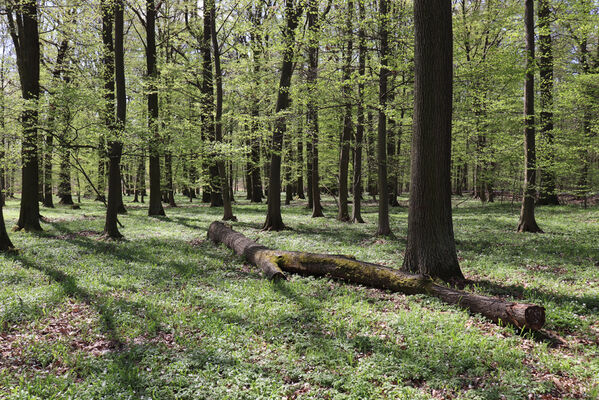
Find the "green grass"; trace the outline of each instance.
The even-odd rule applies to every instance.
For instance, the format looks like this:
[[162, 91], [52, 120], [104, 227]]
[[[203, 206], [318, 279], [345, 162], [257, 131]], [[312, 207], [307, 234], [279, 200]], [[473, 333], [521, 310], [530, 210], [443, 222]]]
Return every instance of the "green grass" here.
[[[21, 251], [16, 255], [0, 255], [0, 398], [17, 399], [54, 398], [93, 399], [409, 399], [454, 398], [458, 399], [599, 398], [599, 209], [567, 206], [538, 208], [537, 219], [546, 234], [515, 234], [519, 208], [508, 203], [483, 206], [471, 200], [454, 209], [455, 234], [462, 270], [478, 284], [467, 289], [546, 306], [548, 330], [564, 338], [568, 345], [553, 349], [549, 342], [495, 324], [426, 296], [406, 296], [318, 278], [291, 276], [287, 282], [272, 283], [228, 249], [204, 240], [209, 223], [221, 217], [221, 211], [178, 198], [181, 208], [166, 208], [167, 217], [149, 218], [145, 207], [128, 202], [128, 214], [120, 217], [126, 241], [100, 241], [104, 211], [100, 205], [86, 200], [79, 211], [61, 207], [41, 210], [48, 219], [42, 234], [10, 233], [14, 243]], [[292, 230], [275, 233], [260, 231], [266, 206], [238, 202], [233, 209], [240, 220], [233, 227], [265, 245], [282, 249], [353, 255], [359, 259], [400, 268], [405, 247], [407, 208], [392, 208], [391, 224], [396, 239], [375, 238], [376, 206], [367, 203], [364, 213], [367, 224], [352, 225], [335, 221], [336, 208], [327, 198], [326, 218], [313, 220], [303, 202], [283, 207], [283, 220]], [[19, 203], [11, 200], [5, 210], [8, 227], [15, 223]]]

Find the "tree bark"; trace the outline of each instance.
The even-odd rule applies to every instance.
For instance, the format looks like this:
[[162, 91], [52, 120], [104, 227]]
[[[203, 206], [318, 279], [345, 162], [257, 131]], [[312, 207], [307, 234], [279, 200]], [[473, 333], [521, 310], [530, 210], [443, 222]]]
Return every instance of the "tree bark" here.
[[377, 235], [392, 235], [389, 222], [389, 207], [387, 177], [387, 138], [386, 115], [385, 111], [387, 103], [387, 82], [389, 73], [388, 66], [388, 21], [389, 17], [387, 0], [379, 0], [380, 26], [380, 48], [381, 66], [379, 76], [379, 100], [378, 123], [377, 164], [378, 162], [378, 189], [379, 193], [378, 210], [378, 224]]
[[[222, 75], [220, 60], [220, 49], [218, 42], [216, 26], [215, 4], [214, 0], [208, 0], [204, 3], [211, 7], [210, 16], [211, 14], [211, 37], [214, 56], [216, 95], [215, 124], [215, 140], [218, 144], [223, 142], [222, 125], [223, 92]], [[223, 209], [223, 220], [229, 220], [236, 221], [237, 219], [234, 215], [232, 209], [232, 191], [227, 179], [225, 161], [220, 154], [216, 161], [219, 174], [220, 186], [222, 194]]]
[[253, 264], [261, 268], [269, 279], [285, 279], [283, 271], [305, 275], [325, 276], [355, 284], [407, 294], [424, 294], [437, 297], [447, 303], [457, 305], [474, 313], [480, 314], [494, 321], [534, 330], [541, 329], [545, 321], [545, 308], [536, 305], [516, 303], [494, 298], [470, 293], [434, 284], [431, 278], [424, 275], [415, 275], [380, 265], [361, 261], [349, 256], [273, 250], [259, 244], [238, 233], [222, 222], [214, 221], [208, 229], [208, 238], [216, 243], [223, 243]]
[[298, 24], [301, 13], [301, 3], [294, 6], [293, 0], [285, 0], [285, 26], [283, 30], [283, 38], [285, 46], [283, 53], [283, 61], [281, 69], [281, 75], [275, 113], [276, 117], [272, 140], [272, 145], [269, 180], [268, 185], [268, 207], [266, 220], [263, 227], [264, 230], [278, 231], [285, 228], [282, 218], [281, 211], [281, 201], [280, 197], [281, 189], [281, 154], [287, 121], [284, 111], [289, 107], [289, 91], [293, 70], [293, 61], [295, 42], [295, 30]]
[[[109, 141], [109, 156], [108, 198], [104, 233], [107, 238], [116, 239], [122, 238], [122, 234], [118, 230], [117, 222], [119, 209], [122, 204], [121, 181], [120, 161], [122, 152], [122, 144], [118, 139], [125, 127], [126, 113], [126, 99], [124, 65], [124, 7], [123, 0], [116, 0], [114, 8], [114, 25], [115, 29], [114, 42], [114, 74], [114, 78], [116, 93], [116, 120], [112, 128], [114, 129], [114, 138]], [[112, 13], [110, 5], [104, 3], [104, 11], [105, 15], [108, 19], [112, 18]]]
[[37, 13], [37, 2], [33, 0], [24, 0], [14, 7], [9, 6], [7, 14], [9, 25], [9, 29], [13, 42], [17, 58], [17, 65], [21, 88], [22, 96], [26, 104], [24, 109], [21, 113], [21, 121], [23, 128], [23, 135], [21, 156], [22, 160], [22, 194], [20, 206], [20, 213], [16, 228], [31, 231], [41, 231], [38, 195], [39, 172], [38, 161], [38, 134], [37, 130], [38, 118], [38, 106], [40, 87], [39, 81], [40, 75], [40, 50]]
[[451, 190], [451, 145], [453, 57], [451, 0], [416, 0], [414, 6], [415, 40], [415, 51], [414, 55], [415, 69], [413, 128], [411, 160], [411, 171], [407, 245], [403, 266], [404, 270], [424, 274], [447, 281], [463, 280], [456, 253], [452, 221]]
[[301, 131], [300, 134], [297, 145], [296, 175], [297, 176], [296, 187], [297, 194], [299, 199], [305, 199], [304, 188], [304, 177], [303, 168], [304, 158], [303, 153], [305, 136]]
[[150, 134], [149, 147], [149, 161], [150, 193], [148, 213], [149, 216], [164, 216], [165, 212], [161, 200], [160, 144], [161, 142], [159, 130], [159, 111], [158, 90], [157, 85], [158, 75], [156, 55], [156, 6], [154, 0], [146, 0], [146, 55], [148, 87], [147, 101], [148, 109], [148, 126]]
[[345, 103], [344, 108], [343, 130], [341, 138], [340, 154], [339, 159], [339, 187], [338, 211], [337, 220], [346, 222], [350, 220], [348, 206], [348, 175], [350, 152], [350, 142], [352, 134], [352, 110], [351, 87], [351, 64], [353, 48], [353, 1], [349, 0], [347, 4], [346, 23], [347, 46], [344, 50], [343, 80], [342, 89]]
[[354, 167], [353, 186], [353, 197], [352, 222], [357, 223], [364, 223], [361, 213], [361, 203], [363, 186], [362, 181], [362, 163], [364, 127], [365, 128], [364, 102], [366, 51], [366, 35], [364, 27], [365, 19], [365, 9], [364, 2], [359, 1], [359, 27], [358, 34], [359, 40], [358, 59], [358, 73], [359, 77], [358, 90], [357, 121], [355, 140]]
[[534, 0], [525, 0], [525, 18], [526, 40], [526, 74], [524, 94], [525, 137], [524, 144], [525, 160], [524, 169], [524, 188], [518, 232], [525, 232], [538, 233], [542, 231], [537, 224], [535, 217], [535, 205], [536, 161], [535, 138], [534, 94], [534, 61], [535, 57], [534, 30]]
[[307, 80], [309, 91], [308, 95], [307, 114], [307, 127], [309, 135], [308, 160], [308, 168], [309, 204], [311, 201], [312, 211], [312, 218], [320, 217], [324, 217], [320, 200], [319, 165], [319, 133], [318, 110], [316, 94], [318, 79], [318, 62], [319, 44], [320, 24], [318, 0], [310, 0], [308, 4], [307, 22], [310, 35], [308, 50], [308, 63]]
[[209, 180], [207, 185], [210, 195], [210, 207], [218, 207], [223, 206], [221, 182], [216, 154], [212, 147], [216, 141], [215, 134], [215, 125], [214, 114], [215, 110], [214, 97], [214, 82], [212, 58], [212, 28], [214, 8], [214, 0], [207, 0], [204, 4], [204, 13], [203, 17], [204, 21], [203, 34], [201, 45], [202, 61], [202, 113], [201, 117], [202, 125], [202, 131], [206, 141], [209, 145], [209, 149], [204, 156], [207, 158]]

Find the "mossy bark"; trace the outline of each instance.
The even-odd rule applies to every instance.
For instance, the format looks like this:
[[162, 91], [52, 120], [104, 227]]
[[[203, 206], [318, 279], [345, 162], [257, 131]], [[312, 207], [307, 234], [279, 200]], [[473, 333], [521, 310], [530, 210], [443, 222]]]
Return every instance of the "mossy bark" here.
[[321, 254], [291, 251], [282, 251], [270, 249], [236, 232], [230, 226], [215, 220], [208, 229], [208, 238], [217, 243], [223, 243], [253, 264], [261, 268], [269, 279], [286, 279], [283, 271], [305, 275], [325, 276], [355, 284], [407, 294], [425, 294], [434, 296], [449, 304], [454, 304], [486, 317], [493, 321], [533, 330], [541, 329], [545, 321], [545, 308], [536, 305], [515, 303], [496, 298], [474, 294], [435, 284], [429, 276], [414, 274], [372, 263], [360, 261], [350, 256]]

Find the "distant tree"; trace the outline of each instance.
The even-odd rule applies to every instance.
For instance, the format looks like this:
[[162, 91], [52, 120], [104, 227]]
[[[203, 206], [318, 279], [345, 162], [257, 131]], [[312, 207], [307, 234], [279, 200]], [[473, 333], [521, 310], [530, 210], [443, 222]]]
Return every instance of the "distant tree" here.
[[425, 274], [448, 281], [463, 279], [456, 253], [452, 221], [451, 190], [451, 144], [453, 69], [452, 16], [450, 0], [415, 0], [414, 8], [415, 42], [414, 55], [415, 71], [413, 128], [411, 162], [411, 171], [407, 245], [402, 269], [412, 272]]

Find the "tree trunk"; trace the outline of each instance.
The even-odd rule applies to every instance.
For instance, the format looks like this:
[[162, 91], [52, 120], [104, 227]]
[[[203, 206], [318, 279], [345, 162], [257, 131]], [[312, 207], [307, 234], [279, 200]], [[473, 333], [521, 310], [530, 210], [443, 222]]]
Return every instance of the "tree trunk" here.
[[117, 223], [119, 208], [122, 204], [121, 181], [120, 161], [122, 152], [122, 144], [118, 139], [125, 127], [126, 113], [126, 99], [124, 65], [124, 45], [123, 41], [124, 31], [124, 7], [123, 0], [116, 0], [113, 15], [112, 7], [104, 2], [103, 6], [104, 16], [108, 21], [114, 16], [114, 75], [110, 74], [114, 78], [116, 93], [116, 120], [112, 127], [114, 130], [114, 137], [109, 144], [109, 165], [108, 188], [108, 196], [106, 218], [104, 230], [105, 236], [112, 239], [118, 239], [123, 237], [118, 228]]
[[148, 103], [148, 126], [150, 134], [149, 145], [149, 161], [150, 193], [148, 213], [149, 216], [164, 216], [165, 212], [162, 205], [161, 196], [160, 146], [161, 140], [159, 130], [159, 111], [158, 90], [157, 85], [158, 75], [156, 55], [156, 34], [155, 30], [156, 16], [156, 8], [154, 0], [146, 0], [146, 52], [148, 91], [147, 99]]
[[318, 62], [319, 44], [320, 24], [318, 0], [310, 0], [308, 4], [307, 22], [310, 35], [308, 50], [308, 61], [307, 82], [309, 88], [307, 110], [307, 128], [309, 135], [308, 162], [309, 204], [311, 201], [312, 211], [312, 218], [320, 217], [324, 217], [320, 200], [319, 165], [319, 131], [318, 112], [316, 88], [318, 79]]
[[549, 0], [539, 0], [538, 20], [539, 30], [539, 45], [540, 55], [539, 60], [540, 82], [540, 104], [541, 108], [540, 117], [540, 121], [541, 137], [545, 140], [546, 152], [544, 156], [546, 161], [544, 168], [541, 169], [541, 184], [537, 204], [542, 205], [559, 205], [556, 189], [556, 181], [554, 160], [553, 107], [553, 60], [551, 30], [551, 9]]
[[[222, 78], [222, 74], [220, 62], [220, 49], [218, 42], [217, 33], [215, 23], [216, 19], [215, 12], [215, 4], [214, 0], [209, 0], [204, 3], [210, 6], [211, 25], [211, 36], [214, 55], [216, 94], [215, 127], [215, 141], [219, 143], [223, 142], [222, 125], [223, 91]], [[218, 155], [216, 162], [218, 168], [221, 192], [222, 192], [223, 220], [231, 220], [235, 221], [238, 219], [233, 215], [232, 206], [232, 191], [227, 179], [225, 160], [223, 160], [222, 156]]]
[[[14, 249], [14, 246], [9, 238], [5, 223], [3, 212], [4, 193], [0, 190], [0, 252], [5, 252]], [[4, 159], [0, 159], [1, 163]]]
[[22, 96], [26, 103], [26, 107], [21, 113], [21, 121], [23, 128], [22, 155], [22, 192], [19, 217], [16, 228], [31, 231], [41, 231], [38, 195], [38, 186], [39, 178], [37, 133], [38, 117], [38, 105], [40, 88], [39, 84], [40, 72], [40, 50], [37, 15], [37, 2], [33, 0], [23, 0], [13, 10], [12, 6], [8, 6], [8, 15], [9, 28], [17, 57], [17, 66], [19, 74]]
[[364, 126], [365, 128], [364, 102], [366, 51], [366, 33], [363, 25], [365, 21], [365, 8], [364, 4], [361, 0], [359, 3], [359, 27], [358, 34], [359, 38], [358, 61], [358, 76], [359, 74], [358, 89], [357, 122], [355, 140], [354, 166], [353, 185], [353, 197], [352, 222], [357, 223], [364, 223], [361, 213], [361, 203], [363, 186], [362, 181], [362, 162], [363, 146]]
[[[56, 99], [52, 96], [50, 102], [48, 116], [49, 123], [48, 130], [45, 135], [45, 146], [44, 169], [45, 173], [44, 180], [44, 188], [43, 203], [45, 207], [54, 208], [53, 199], [53, 183], [52, 170], [53, 142], [53, 138], [56, 133], [56, 119], [60, 116], [57, 111]], [[65, 73], [64, 65], [68, 49], [68, 39], [63, 39], [58, 49], [55, 65], [52, 74], [52, 82], [55, 87], [59, 85], [61, 77], [64, 79], [65, 83], [69, 83], [70, 79]], [[62, 107], [60, 111], [67, 123], [70, 122], [68, 104], [66, 107]], [[63, 134], [63, 141], [65, 139]], [[65, 127], [65, 130], [69, 129]]]
[[434, 284], [430, 278], [424, 275], [415, 275], [380, 265], [356, 260], [355, 258], [341, 255], [332, 255], [301, 252], [272, 250], [251, 240], [219, 221], [214, 221], [208, 229], [208, 238], [216, 243], [223, 243], [253, 264], [261, 268], [269, 279], [285, 279], [283, 271], [305, 275], [329, 277], [360, 285], [407, 294], [424, 294], [434, 296], [450, 304], [454, 304], [495, 321], [533, 330], [541, 329], [545, 321], [545, 308], [536, 305], [515, 303], [495, 298], [470, 293]]
[[[14, 247], [8, 235], [3, 214], [3, 208], [5, 204], [6, 175], [4, 170], [5, 164], [5, 157], [6, 153], [5, 146], [5, 138], [3, 136], [0, 142], [0, 252], [4, 252], [13, 248]], [[5, 86], [5, 68], [4, 59], [2, 59], [0, 66], [0, 88], [2, 91], [0, 94], [0, 131], [5, 132], [6, 125], [5, 124], [5, 112], [6, 108], [5, 103], [5, 94], [4, 90]]]
[[456, 252], [452, 221], [450, 160], [451, 156], [452, 91], [453, 56], [451, 0], [416, 0], [414, 7], [415, 35], [415, 51], [414, 55], [415, 69], [413, 127], [411, 162], [410, 197], [409, 206], [407, 246], [403, 266], [404, 270], [440, 278], [446, 281], [463, 280], [464, 278], [459, 266]]
[[304, 175], [303, 171], [304, 155], [303, 157], [304, 139], [305, 137], [303, 131], [300, 134], [297, 145], [296, 176], [297, 176], [296, 187], [297, 194], [299, 199], [305, 199], [304, 188]]
[[534, 99], [534, 61], [535, 57], [534, 42], [534, 0], [525, 0], [526, 55], [526, 74], [524, 100], [525, 134], [524, 147], [525, 156], [524, 175], [524, 190], [522, 201], [520, 220], [518, 227], [518, 232], [531, 232], [533, 233], [542, 232], [537, 223], [535, 217], [535, 199], [536, 167], [535, 134]]
[[53, 131], [45, 135], [45, 143], [44, 166], [44, 181], [43, 202], [43, 206], [49, 208], [54, 208], [53, 197], [53, 177], [52, 171], [53, 163], [52, 165], [53, 149]]
[[392, 235], [389, 222], [389, 207], [387, 177], [387, 136], [386, 117], [385, 110], [387, 102], [387, 83], [389, 71], [387, 66], [388, 64], [388, 7], [387, 0], [379, 0], [380, 26], [380, 44], [381, 64], [379, 80], [379, 100], [378, 123], [378, 141], [377, 145], [378, 181], [379, 200], [378, 203], [378, 226], [377, 235]]
[[353, 28], [352, 24], [353, 20], [353, 0], [348, 0], [346, 16], [346, 24], [347, 46], [344, 50], [343, 82], [342, 88], [345, 104], [344, 109], [343, 130], [341, 138], [340, 154], [339, 159], [339, 190], [338, 211], [337, 220], [346, 222], [350, 220], [348, 208], [348, 176], [350, 149], [350, 142], [352, 134], [352, 127], [351, 70], [351, 63], [353, 52]]
[[[214, 98], [214, 85], [212, 57], [212, 29], [214, 6], [213, 0], [210, 0], [205, 3], [204, 10], [204, 22], [202, 42], [201, 45], [202, 59], [202, 114], [201, 118], [202, 124], [202, 129], [207, 143], [211, 144], [215, 143], [215, 126], [214, 113], [215, 109]], [[210, 207], [219, 207], [223, 205], [221, 190], [221, 182], [216, 154], [213, 150], [209, 150], [204, 156], [208, 158], [208, 172], [209, 178], [208, 187], [210, 195]]]
[[273, 132], [270, 170], [268, 186], [268, 207], [266, 220], [262, 229], [277, 231], [285, 228], [281, 214], [281, 201], [280, 197], [281, 187], [281, 153], [283, 144], [283, 140], [286, 129], [286, 117], [284, 112], [289, 106], [289, 91], [293, 69], [293, 61], [295, 42], [295, 30], [298, 24], [301, 13], [301, 4], [297, 4], [294, 8], [293, 0], [285, 0], [285, 14], [286, 24], [284, 28], [283, 33], [285, 48], [283, 52], [283, 59], [276, 109], [276, 118]]

